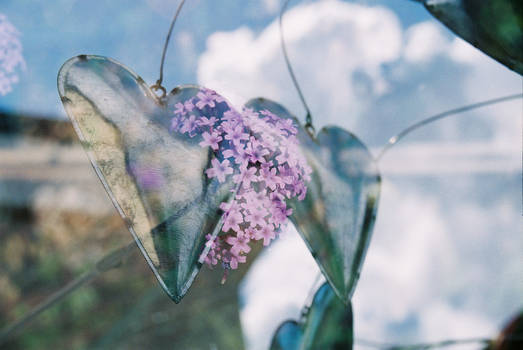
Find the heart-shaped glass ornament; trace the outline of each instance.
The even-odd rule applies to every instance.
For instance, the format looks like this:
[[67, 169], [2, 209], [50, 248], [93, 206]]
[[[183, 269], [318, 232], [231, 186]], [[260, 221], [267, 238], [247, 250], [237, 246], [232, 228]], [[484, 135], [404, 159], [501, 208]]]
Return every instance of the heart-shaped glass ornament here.
[[[66, 62], [60, 71], [58, 81], [61, 98], [95, 170], [164, 289], [177, 303], [184, 296], [204, 261], [211, 266], [221, 262], [226, 271], [237, 268], [250, 250], [249, 240], [263, 240], [265, 246], [275, 237], [291, 212], [286, 206], [286, 198], [305, 197], [309, 169], [299, 149], [296, 128], [291, 120], [284, 120], [263, 109], [257, 113], [245, 107], [240, 114], [222, 97], [211, 90], [195, 86], [181, 86], [174, 89], [166, 96], [157, 97], [141, 78], [117, 62], [104, 57], [82, 55]], [[292, 162], [280, 158], [282, 152], [295, 154]]]
[[[381, 179], [374, 159], [368, 149], [356, 136], [338, 127], [326, 127], [313, 137], [300, 125], [297, 135], [301, 150], [312, 170], [311, 179], [307, 186], [307, 193], [304, 200], [290, 199], [289, 204], [293, 211], [290, 218], [303, 238], [325, 277], [339, 297], [348, 305], [357, 282], [374, 225], [380, 190]], [[259, 97], [248, 102], [246, 106], [256, 111], [267, 110], [282, 118], [296, 120], [284, 107], [275, 102]]]
[[302, 321], [298, 322], [292, 320], [286, 321], [280, 325], [273, 337], [270, 350], [299, 350], [320, 349], [324, 350], [343, 349], [352, 349], [353, 343], [353, 318], [351, 304], [346, 305], [340, 301], [328, 283], [324, 283], [316, 293], [310, 306], [307, 311], [302, 317]]
[[[215, 178], [209, 179], [204, 174], [214, 154], [208, 147], [201, 147], [196, 140], [184, 134], [170, 132], [173, 106], [200, 92], [199, 87], [189, 87], [172, 91], [162, 103], [141, 78], [117, 62], [105, 57], [82, 55], [71, 59], [62, 66], [58, 76], [58, 90], [65, 108], [97, 174], [163, 288], [175, 302], [179, 302], [190, 286], [201, 266], [199, 260], [205, 241], [205, 235], [215, 229], [222, 216], [219, 206], [230, 199], [234, 185], [231, 181], [220, 182]], [[211, 111], [194, 109], [194, 115], [211, 113], [219, 117], [225, 107], [217, 103]]]
[[421, 1], [429, 12], [459, 36], [504, 65], [520, 74], [523, 74], [523, 3], [519, 0], [425, 0]]
[[[282, 106], [264, 99], [253, 100], [239, 113], [222, 97], [211, 90], [194, 86], [183, 86], [173, 89], [166, 97], [158, 98], [142, 79], [117, 62], [104, 57], [82, 55], [66, 62], [60, 71], [58, 80], [59, 92], [65, 107], [99, 177], [164, 289], [177, 303], [184, 296], [204, 261], [212, 266], [220, 262], [228, 270], [237, 268], [250, 250], [249, 241], [263, 239], [265, 246], [276, 236], [289, 214], [302, 235], [336, 293], [347, 303], [355, 286], [372, 229], [379, 190], [379, 175], [368, 150], [353, 135], [338, 128], [325, 128], [313, 139]], [[311, 191], [307, 192], [310, 181]]]

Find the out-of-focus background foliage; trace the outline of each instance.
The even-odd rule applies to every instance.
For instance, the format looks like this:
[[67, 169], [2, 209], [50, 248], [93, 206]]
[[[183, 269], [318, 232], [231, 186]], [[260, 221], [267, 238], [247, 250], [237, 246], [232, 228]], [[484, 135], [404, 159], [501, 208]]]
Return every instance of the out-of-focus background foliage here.
[[[0, 171], [2, 199], [0, 229], [2, 243], [0, 247], [2, 266], [0, 274], [0, 321], [3, 326], [15, 321], [52, 293], [89, 269], [104, 255], [129, 243], [132, 239], [89, 165], [68, 122], [2, 114], [0, 132], [2, 166]], [[3, 345], [7, 348], [39, 349], [50, 348], [76, 349], [87, 348], [156, 348], [166, 346], [183, 349], [207, 349], [213, 344], [219, 348], [241, 349], [242, 341], [237, 303], [237, 285], [246, 268], [232, 275], [225, 286], [220, 286], [221, 275], [205, 269], [182, 304], [176, 306], [162, 291], [138, 249], [135, 249], [118, 268], [105, 273], [91, 284], [79, 289], [47, 311], [12, 341]]]
[[[479, 336], [494, 336], [505, 321], [523, 307], [523, 236], [521, 230], [521, 99], [471, 112], [421, 130], [385, 156], [380, 166], [384, 178], [376, 229], [353, 301], [356, 337], [402, 343]], [[47, 1], [2, 0], [0, 10], [18, 31], [24, 62], [16, 67], [10, 93], [0, 96], [0, 328], [16, 320], [65, 284], [89, 270], [100, 258], [132, 240], [95, 175], [63, 111], [56, 90], [56, 74], [64, 60], [81, 53], [106, 55], [121, 61], [152, 84], [156, 80], [163, 38], [178, 1], [143, 0], [86, 2], [73, 0]], [[317, 125], [338, 124], [356, 133], [376, 153], [388, 138], [413, 122], [443, 110], [494, 97], [521, 92], [521, 77], [457, 38], [416, 3], [404, 0], [360, 1], [320, 0], [293, 2], [285, 21], [288, 49]], [[108, 272], [55, 305], [3, 347], [10, 349], [87, 348], [266, 349], [278, 324], [287, 318], [297, 318], [318, 270], [315, 263], [292, 227], [280, 240], [220, 285], [221, 272], [203, 268], [185, 299], [176, 306], [163, 292], [137, 249], [118, 267]], [[304, 112], [288, 78], [280, 51], [275, 17], [281, 4], [279, 0], [237, 1], [188, 0], [176, 27], [166, 63], [164, 84], [169, 88], [182, 83], [199, 83], [216, 90], [240, 105], [251, 97], [264, 96], [280, 102], [301, 118]]]

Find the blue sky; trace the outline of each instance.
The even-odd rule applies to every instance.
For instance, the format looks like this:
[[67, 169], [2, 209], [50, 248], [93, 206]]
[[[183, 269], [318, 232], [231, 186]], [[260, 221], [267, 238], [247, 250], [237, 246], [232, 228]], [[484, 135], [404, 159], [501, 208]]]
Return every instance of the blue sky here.
[[[0, 5], [0, 10], [21, 33], [24, 57], [27, 64], [25, 71], [19, 71], [19, 83], [14, 86], [13, 92], [0, 98], [0, 108], [50, 117], [65, 117], [56, 92], [56, 75], [60, 67], [68, 58], [80, 54], [94, 54], [112, 57], [126, 65], [152, 84], [157, 78], [162, 44], [172, 16], [178, 4], [177, 0], [140, 0], [128, 1], [120, 0], [91, 2], [71, 0], [47, 1], [5, 0]], [[278, 1], [193, 0], [186, 3], [175, 29], [165, 67], [165, 85], [172, 87], [179, 84], [197, 82], [197, 57], [205, 50], [207, 38], [214, 32], [233, 30], [243, 25], [258, 33], [277, 16]], [[422, 7], [405, 0], [394, 0], [386, 2], [400, 15], [401, 22], [407, 25], [431, 17]], [[386, 3], [384, 1], [365, 1], [370, 4]]]
[[[389, 341], [423, 341], [491, 335], [513, 313], [522, 307], [523, 284], [517, 282], [523, 273], [521, 222], [521, 99], [474, 111], [432, 125], [413, 134], [383, 158], [379, 165], [384, 179], [375, 232], [354, 298], [356, 331], [358, 337]], [[420, 5], [408, 0], [366, 1], [293, 1], [284, 23], [289, 52], [318, 129], [325, 124], [337, 124], [355, 133], [376, 153], [388, 138], [417, 120], [445, 110], [486, 99], [521, 92], [521, 77], [459, 39], [433, 18]], [[110, 56], [125, 64], [152, 84], [157, 78], [163, 37], [178, 2], [159, 0], [90, 2], [84, 1], [37, 1], [3, 0], [0, 9], [19, 30], [27, 69], [18, 71], [20, 82], [13, 86], [13, 92], [0, 98], [0, 108], [50, 117], [65, 118], [56, 89], [56, 75], [64, 60], [81, 53]], [[196, 82], [216, 90], [239, 106], [251, 97], [264, 96], [282, 103], [300, 118], [305, 114], [286, 71], [279, 46], [276, 17], [280, 1], [188, 0], [176, 27], [166, 61], [164, 85], [169, 89], [179, 84]], [[292, 227], [286, 237], [276, 242], [253, 267], [244, 284], [242, 320], [248, 344], [254, 349], [264, 349], [277, 325], [287, 317], [297, 317], [316, 272], [315, 263]]]

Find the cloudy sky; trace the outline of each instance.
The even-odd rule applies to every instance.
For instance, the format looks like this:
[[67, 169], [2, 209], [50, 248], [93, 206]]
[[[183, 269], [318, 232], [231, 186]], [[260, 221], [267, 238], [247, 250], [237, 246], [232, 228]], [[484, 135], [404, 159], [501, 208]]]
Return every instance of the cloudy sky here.
[[[379, 165], [382, 172], [383, 184], [374, 234], [353, 302], [357, 338], [409, 342], [494, 335], [497, 329], [523, 305], [523, 236], [521, 230], [521, 158], [522, 100], [500, 104], [444, 120], [416, 132], [386, 154]], [[376, 1], [293, 1], [283, 24], [290, 55], [317, 128], [329, 124], [337, 124], [357, 134], [376, 154], [387, 139], [415, 121], [447, 109], [522, 91], [522, 78], [456, 37], [417, 4], [406, 0]], [[20, 31], [26, 65], [11, 93], [0, 99], [0, 108], [64, 118], [56, 90], [56, 73], [65, 59], [84, 52], [117, 58], [152, 84], [156, 79], [164, 32], [178, 2], [158, 0], [100, 2], [96, 7], [90, 2], [61, 0], [50, 2], [3, 0], [0, 9]], [[252, 97], [263, 96], [278, 101], [303, 120], [304, 110], [291, 83], [283, 61], [276, 18], [280, 0], [240, 1], [188, 0], [175, 31], [165, 66], [165, 86], [196, 82], [218, 91], [239, 106]], [[247, 343], [253, 349], [266, 349], [277, 324], [289, 317], [297, 317], [318, 270], [297, 233], [292, 228], [258, 260], [242, 286], [242, 319]]]

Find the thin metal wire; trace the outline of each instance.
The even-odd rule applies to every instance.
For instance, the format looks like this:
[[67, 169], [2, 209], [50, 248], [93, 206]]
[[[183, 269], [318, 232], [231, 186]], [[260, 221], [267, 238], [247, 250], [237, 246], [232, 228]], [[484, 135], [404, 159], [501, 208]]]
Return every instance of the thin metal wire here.
[[154, 85], [151, 86], [151, 89], [156, 90], [162, 90], [162, 97], [164, 97], [166, 93], [166, 89], [162, 86], [163, 78], [163, 70], [166, 54], [166, 53], [172, 32], [177, 19], [186, 0], [182, 0], [180, 3], [172, 20], [166, 37], [162, 53], [160, 67], [160, 71], [159, 78]]
[[306, 112], [306, 119], [305, 128], [308, 133], [314, 136], [315, 132], [312, 122], [312, 118], [311, 113], [301, 89], [294, 73], [287, 51], [284, 37], [283, 28], [283, 16], [286, 10], [290, 0], [286, 0], [283, 5], [281, 9], [279, 18], [280, 40], [281, 46], [284, 57], [286, 63], [287, 69], [291, 77], [293, 83], [298, 93], [300, 99]]
[[378, 162], [388, 150], [402, 139], [413, 131], [428, 124], [432, 123], [436, 121], [447, 117], [483, 107], [499, 103], [517, 99], [523, 98], [523, 94], [514, 94], [505, 96], [480, 102], [449, 110], [435, 115], [422, 120], [410, 126], [391, 138], [383, 148], [375, 159]]
[[39, 315], [43, 312], [48, 309], [79, 288], [88, 284], [105, 272], [120, 266], [124, 258], [134, 251], [137, 246], [134, 241], [125, 246], [115, 250], [106, 255], [95, 264], [93, 268], [77, 277], [58, 290], [18, 320], [0, 330], [0, 345], [5, 343], [28, 325]]

